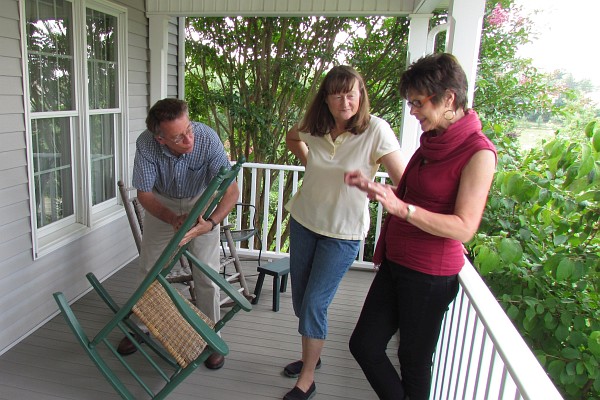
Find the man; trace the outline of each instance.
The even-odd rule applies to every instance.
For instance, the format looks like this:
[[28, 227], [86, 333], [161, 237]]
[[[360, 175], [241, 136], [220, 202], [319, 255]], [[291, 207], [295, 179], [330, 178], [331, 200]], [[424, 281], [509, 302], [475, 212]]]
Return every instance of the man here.
[[[152, 106], [146, 119], [147, 130], [137, 138], [132, 183], [136, 189], [139, 201], [146, 211], [144, 219], [144, 229], [140, 254], [140, 282], [156, 261], [177, 229], [181, 227], [189, 212], [210, 181], [222, 167], [230, 168], [228, 157], [218, 136], [214, 130], [201, 123], [190, 122], [187, 103], [181, 100], [168, 98], [159, 101]], [[201, 261], [218, 272], [220, 266], [219, 257], [220, 223], [235, 205], [239, 194], [237, 185], [234, 181], [227, 190], [225, 195], [210, 217], [205, 220], [200, 217], [196, 225], [187, 233], [182, 242], [190, 242], [188, 249]], [[220, 320], [219, 288], [196, 268], [192, 268], [196, 301], [198, 308], [214, 321]], [[220, 369], [224, 363], [224, 356], [215, 353], [206, 360], [205, 365], [211, 369]], [[135, 346], [126, 337], [119, 343], [118, 352], [124, 355], [136, 352]]]

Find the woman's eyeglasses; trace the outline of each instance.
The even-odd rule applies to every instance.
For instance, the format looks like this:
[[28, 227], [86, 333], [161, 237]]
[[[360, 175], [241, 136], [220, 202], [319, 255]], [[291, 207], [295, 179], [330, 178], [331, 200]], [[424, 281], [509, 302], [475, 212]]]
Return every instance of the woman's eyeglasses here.
[[415, 108], [419, 109], [421, 108], [435, 96], [435, 94], [424, 98], [425, 99], [419, 100], [407, 101], [407, 105], [411, 108], [415, 107]]

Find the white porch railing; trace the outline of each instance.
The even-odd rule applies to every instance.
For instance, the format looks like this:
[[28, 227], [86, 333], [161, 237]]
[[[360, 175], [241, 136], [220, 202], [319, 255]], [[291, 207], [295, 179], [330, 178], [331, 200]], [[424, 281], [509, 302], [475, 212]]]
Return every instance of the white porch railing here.
[[[434, 359], [431, 399], [440, 400], [485, 400], [492, 399], [559, 400], [561, 396], [537, 360], [472, 265], [466, 260], [465, 265], [459, 276], [460, 284], [459, 294], [451, 305], [443, 323], [442, 331]], [[249, 203], [262, 210], [263, 217], [260, 228], [263, 245], [263, 259], [282, 257], [288, 253], [283, 251], [282, 234], [284, 226], [283, 211], [288, 198], [284, 198], [284, 185], [287, 179], [291, 179], [292, 190], [290, 196], [296, 193], [303, 167], [266, 164], [245, 163], [243, 169], [251, 171], [251, 191], [249, 199], [240, 198], [240, 202]], [[257, 194], [257, 178], [259, 169], [264, 171], [263, 198], [268, 200], [261, 204], [256, 204]], [[364, 246], [361, 245], [359, 256], [352, 268], [372, 269], [372, 263], [364, 260]], [[371, 229], [375, 231], [375, 242], [378, 238], [382, 221], [383, 209], [379, 204], [376, 220], [371, 222]], [[238, 248], [238, 254], [258, 256], [258, 251], [250, 240], [249, 248]], [[267, 244], [268, 231], [273, 221], [277, 227], [274, 240]], [[241, 190], [243, 183], [243, 172], [241, 171], [237, 181]], [[385, 182], [387, 174], [379, 173], [376, 179]], [[239, 227], [241, 223], [241, 216], [238, 212], [234, 226]]]

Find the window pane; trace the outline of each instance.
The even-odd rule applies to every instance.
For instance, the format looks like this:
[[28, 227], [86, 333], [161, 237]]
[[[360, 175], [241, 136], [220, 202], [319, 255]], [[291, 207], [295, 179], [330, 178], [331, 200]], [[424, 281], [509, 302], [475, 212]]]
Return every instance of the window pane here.
[[74, 106], [73, 96], [75, 92], [73, 85], [72, 16], [71, 3], [61, 0], [34, 0], [26, 2], [28, 59], [29, 75], [29, 85], [31, 93], [30, 104], [31, 111], [36, 112], [72, 110]]
[[90, 117], [90, 135], [91, 157], [92, 167], [91, 171], [92, 183], [92, 204], [95, 205], [115, 197], [116, 195], [115, 160], [115, 142], [114, 115], [95, 115]]
[[37, 223], [39, 228], [74, 214], [72, 175], [70, 118], [64, 118], [53, 118], [32, 120], [32, 137]]
[[118, 65], [117, 54], [117, 18], [113, 16], [94, 10], [88, 8], [86, 14], [88, 67], [89, 105], [90, 109], [101, 109], [114, 108], [118, 107], [117, 72]]

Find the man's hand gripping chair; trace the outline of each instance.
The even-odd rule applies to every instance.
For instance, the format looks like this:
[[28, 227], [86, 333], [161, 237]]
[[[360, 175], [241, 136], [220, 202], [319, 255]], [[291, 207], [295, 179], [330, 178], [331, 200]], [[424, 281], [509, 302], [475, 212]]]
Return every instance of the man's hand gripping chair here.
[[[227, 345], [217, 333], [240, 310], [251, 311], [251, 303], [218, 273], [200, 261], [187, 251], [187, 244], [180, 247], [179, 244], [187, 231], [193, 227], [200, 215], [207, 219], [222, 198], [227, 188], [236, 177], [241, 166], [243, 159], [228, 171], [223, 168], [210, 184], [193, 208], [180, 230], [176, 233], [146, 277], [127, 301], [120, 308], [92, 272], [86, 275], [91, 284], [114, 315], [92, 339], [87, 336], [62, 293], [55, 292], [54, 297], [68, 324], [83, 348], [115, 390], [125, 399], [133, 399], [140, 396], [135, 396], [119, 377], [116, 370], [114, 360], [118, 360], [133, 377], [150, 398], [163, 399], [214, 352], [225, 355], [230, 351]], [[198, 268], [215, 282], [233, 301], [231, 309], [223, 315], [220, 321], [211, 321], [182, 295], [165, 277], [182, 256], [188, 257], [193, 268]], [[138, 358], [129, 364], [118, 352], [108, 338], [113, 330], [118, 330], [129, 337], [148, 363], [141, 363]], [[148, 328], [151, 335], [147, 337], [130, 317], [134, 313]], [[140, 346], [134, 339], [131, 332], [144, 337], [148, 348]], [[136, 394], [141, 391], [134, 385]]]

